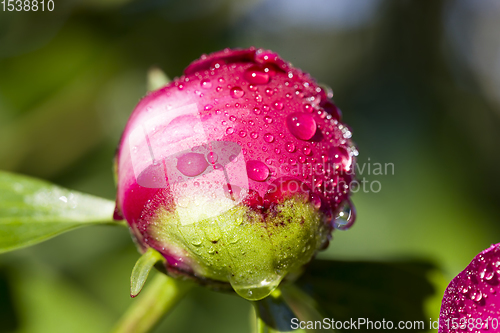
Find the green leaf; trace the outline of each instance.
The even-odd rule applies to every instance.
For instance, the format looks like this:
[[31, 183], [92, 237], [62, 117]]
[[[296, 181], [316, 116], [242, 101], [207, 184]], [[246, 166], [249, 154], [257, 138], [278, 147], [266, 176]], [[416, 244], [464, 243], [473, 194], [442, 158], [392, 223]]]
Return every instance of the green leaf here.
[[114, 203], [108, 200], [66, 189], [60, 187], [44, 181], [28, 177], [0, 171], [0, 253], [9, 251], [28, 246], [43, 241], [61, 233], [77, 227], [96, 224], [106, 224], [121, 225], [112, 219], [114, 207]]
[[157, 251], [152, 248], [148, 248], [148, 249], [138, 260], [134, 266], [131, 276], [131, 297], [135, 297], [139, 294], [143, 287], [146, 281], [150, 271], [155, 264], [160, 261], [164, 260], [164, 257]]
[[[395, 328], [399, 321], [423, 321], [427, 330], [429, 326], [429, 317], [425, 315], [424, 304], [434, 292], [434, 288], [429, 279], [430, 273], [436, 270], [432, 264], [420, 262], [398, 262], [392, 263], [370, 262], [348, 262], [325, 260], [316, 260], [311, 263], [306, 272], [295, 284], [315, 299], [326, 318], [331, 318], [337, 321], [348, 321], [363, 318], [373, 321], [392, 321]], [[372, 332], [373, 330], [364, 325], [357, 328], [356, 332]]]

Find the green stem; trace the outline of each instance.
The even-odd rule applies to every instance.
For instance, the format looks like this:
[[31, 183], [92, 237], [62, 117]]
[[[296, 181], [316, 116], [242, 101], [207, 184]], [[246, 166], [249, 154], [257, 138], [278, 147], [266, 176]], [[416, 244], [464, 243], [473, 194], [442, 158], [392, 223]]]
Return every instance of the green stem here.
[[169, 277], [163, 274], [158, 273], [141, 294], [132, 304], [114, 328], [113, 333], [145, 333], [150, 331], [159, 321], [162, 317], [171, 311], [174, 307], [187, 293], [194, 285], [192, 282], [181, 281]]
[[257, 315], [256, 333], [267, 333], [267, 327], [263, 320], [258, 316]]

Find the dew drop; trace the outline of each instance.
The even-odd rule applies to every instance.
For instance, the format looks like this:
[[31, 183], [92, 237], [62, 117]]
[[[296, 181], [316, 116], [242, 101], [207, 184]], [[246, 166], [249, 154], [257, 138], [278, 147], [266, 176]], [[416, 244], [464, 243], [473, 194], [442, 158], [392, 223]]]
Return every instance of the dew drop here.
[[352, 158], [348, 152], [347, 151], [347, 150], [342, 147], [334, 147], [329, 150], [329, 155], [331, 159], [331, 162], [334, 164], [335, 168], [340, 168], [345, 171], [349, 171], [351, 169], [352, 163]]
[[299, 139], [304, 140], [308, 140], [312, 138], [316, 132], [317, 126], [316, 122], [313, 117], [309, 114], [301, 113], [292, 113], [287, 117], [286, 122], [287, 127], [292, 134]]
[[256, 115], [260, 115], [261, 113], [261, 112], [260, 108], [256, 107], [253, 109], [253, 111]]
[[240, 131], [239, 134], [239, 136], [243, 138], [246, 137], [247, 133], [244, 131]]
[[271, 124], [273, 122], [273, 118], [269, 116], [265, 116], [264, 119], [264, 120], [267, 124]]
[[295, 144], [291, 142], [287, 142], [285, 146], [286, 146], [286, 150], [291, 153], [293, 153], [296, 149], [296, 148]]
[[193, 238], [191, 241], [192, 244], [196, 246], [200, 246], [202, 244], [202, 240], [199, 238]]
[[200, 81], [200, 86], [205, 89], [208, 89], [212, 87], [212, 84], [210, 80], [208, 79], [204, 79]]
[[233, 87], [230, 91], [230, 93], [231, 97], [235, 98], [239, 98], [243, 97], [245, 93], [242, 89], [241, 87]]
[[334, 228], [340, 230], [346, 230], [350, 228], [354, 224], [356, 216], [355, 210], [352, 204], [349, 200], [345, 200], [340, 206], [336, 217], [334, 221]]
[[310, 201], [316, 209], [319, 209], [321, 206], [321, 199], [319, 195], [315, 193], [311, 193], [310, 196]]
[[251, 160], [246, 163], [247, 173], [249, 178], [256, 181], [263, 181], [267, 179], [269, 175], [269, 169], [263, 162], [255, 160]]
[[264, 140], [268, 143], [272, 143], [274, 140], [275, 139], [273, 135], [269, 133], [266, 133], [264, 136]]
[[311, 156], [312, 151], [310, 146], [307, 145], [303, 147], [303, 152], [304, 154], [309, 156], [310, 154]]
[[226, 134], [227, 134], [229, 135], [234, 133], [234, 128], [230, 127], [229, 126], [226, 130]]
[[207, 159], [211, 164], [215, 164], [218, 160], [218, 155], [214, 152], [209, 152], [207, 155]]
[[180, 172], [186, 176], [193, 177], [197, 176], [204, 172], [208, 166], [208, 164], [203, 154], [195, 153], [190, 152], [185, 154], [178, 158], [177, 164], [177, 168]]
[[249, 83], [254, 84], [266, 84], [268, 83], [270, 79], [270, 75], [264, 71], [261, 67], [257, 66], [252, 66], [247, 69], [244, 74], [244, 77]]
[[312, 113], [314, 109], [311, 104], [308, 103], [303, 105], [303, 110], [308, 113]]
[[250, 135], [253, 139], [257, 139], [259, 135], [258, 134], [257, 132], [251, 132]]
[[281, 281], [284, 276], [276, 275], [268, 276], [267, 278], [259, 282], [254, 284], [248, 283], [243, 283], [237, 278], [230, 275], [228, 279], [231, 285], [238, 295], [248, 300], [255, 301], [262, 299], [268, 296], [273, 290], [277, 288]]
[[483, 297], [483, 295], [481, 291], [479, 290], [475, 291], [471, 294], [471, 299], [476, 302], [480, 302]]
[[278, 110], [282, 110], [284, 108], [284, 104], [280, 101], [276, 101], [273, 105], [274, 108]]

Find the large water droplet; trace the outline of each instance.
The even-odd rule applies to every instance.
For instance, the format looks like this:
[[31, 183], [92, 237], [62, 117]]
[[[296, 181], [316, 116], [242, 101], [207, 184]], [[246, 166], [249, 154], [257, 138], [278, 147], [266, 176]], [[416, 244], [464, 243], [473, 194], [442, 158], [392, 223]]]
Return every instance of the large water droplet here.
[[230, 92], [230, 95], [234, 98], [239, 98], [243, 97], [245, 93], [241, 87], [233, 87]]
[[252, 66], [245, 71], [244, 76], [244, 77], [249, 83], [254, 84], [265, 84], [269, 83], [270, 75], [264, 71], [261, 67], [257, 66]]
[[277, 288], [280, 283], [282, 279], [282, 276], [276, 275], [275, 276], [269, 277], [256, 284], [249, 284], [241, 283], [235, 278], [230, 275], [228, 279], [231, 285], [238, 295], [248, 300], [255, 301], [262, 299], [268, 296], [273, 290]]
[[199, 175], [205, 171], [208, 166], [208, 164], [203, 154], [195, 153], [187, 153], [178, 158], [177, 165], [177, 169], [183, 174], [190, 177], [194, 177]]
[[350, 228], [354, 224], [356, 217], [356, 213], [354, 208], [352, 204], [349, 200], [345, 200], [340, 206], [338, 210], [338, 213], [334, 221], [334, 228], [340, 230], [346, 230]]
[[299, 139], [304, 140], [308, 140], [312, 138], [316, 132], [317, 126], [316, 122], [313, 117], [309, 114], [301, 113], [292, 113], [287, 117], [286, 121], [287, 127], [292, 134]]
[[263, 162], [255, 160], [251, 160], [246, 163], [246, 165], [248, 177], [256, 181], [263, 181], [267, 179], [269, 175], [269, 169]]

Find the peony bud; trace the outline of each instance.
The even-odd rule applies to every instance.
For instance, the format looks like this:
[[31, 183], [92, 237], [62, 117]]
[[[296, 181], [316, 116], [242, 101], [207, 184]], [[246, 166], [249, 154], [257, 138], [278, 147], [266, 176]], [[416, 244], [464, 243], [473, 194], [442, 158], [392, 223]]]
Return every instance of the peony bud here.
[[147, 95], [134, 110], [123, 133], [117, 156], [118, 190], [117, 215], [126, 219], [142, 252], [151, 246], [165, 257], [167, 274], [192, 277], [201, 283], [220, 288], [231, 285], [240, 296], [253, 300], [264, 298], [290, 273], [296, 273], [321, 249], [327, 246], [333, 228], [346, 229], [352, 225], [355, 216], [349, 197], [357, 151], [350, 139], [351, 131], [340, 122], [340, 112], [323, 89], [307, 74], [293, 67], [272, 52], [252, 48], [245, 50], [226, 50], [202, 57], [188, 66], [183, 75], [164, 87]]

